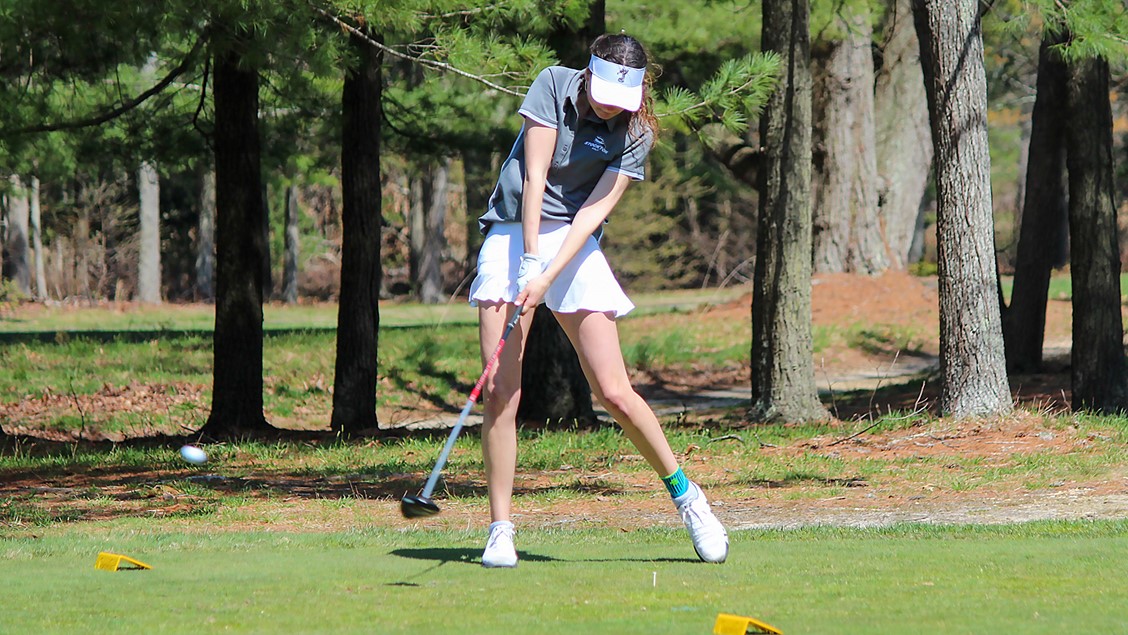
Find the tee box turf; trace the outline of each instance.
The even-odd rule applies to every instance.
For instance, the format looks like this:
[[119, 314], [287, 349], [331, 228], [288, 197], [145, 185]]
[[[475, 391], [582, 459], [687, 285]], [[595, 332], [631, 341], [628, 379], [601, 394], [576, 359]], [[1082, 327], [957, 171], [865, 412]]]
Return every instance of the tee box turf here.
[[95, 569], [110, 571], [116, 571], [122, 569], [151, 569], [151, 566], [127, 556], [106, 552], [102, 552], [98, 554], [95, 565]]
[[713, 635], [734, 635], [763, 634], [782, 635], [782, 631], [774, 627], [753, 618], [721, 613], [717, 617], [714, 627]]

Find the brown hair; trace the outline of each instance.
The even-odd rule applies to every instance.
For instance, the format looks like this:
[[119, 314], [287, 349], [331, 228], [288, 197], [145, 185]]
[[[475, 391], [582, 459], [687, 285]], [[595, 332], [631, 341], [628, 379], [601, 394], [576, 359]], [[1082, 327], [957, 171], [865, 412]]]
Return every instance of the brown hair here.
[[595, 39], [590, 46], [590, 53], [604, 60], [633, 68], [647, 68], [643, 85], [643, 96], [642, 103], [638, 111], [631, 113], [630, 122], [632, 129], [641, 135], [648, 130], [654, 138], [657, 138], [659, 128], [657, 118], [654, 113], [652, 96], [653, 78], [647, 52], [641, 43], [630, 35], [622, 34], [604, 34]]

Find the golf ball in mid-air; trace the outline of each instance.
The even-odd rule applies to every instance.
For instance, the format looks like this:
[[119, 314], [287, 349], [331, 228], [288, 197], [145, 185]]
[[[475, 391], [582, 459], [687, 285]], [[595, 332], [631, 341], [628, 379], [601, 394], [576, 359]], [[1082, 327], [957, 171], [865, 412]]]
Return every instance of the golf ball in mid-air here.
[[196, 465], [203, 464], [207, 459], [207, 455], [204, 450], [196, 446], [190, 445], [185, 445], [180, 448], [180, 454], [183, 459], [188, 462]]

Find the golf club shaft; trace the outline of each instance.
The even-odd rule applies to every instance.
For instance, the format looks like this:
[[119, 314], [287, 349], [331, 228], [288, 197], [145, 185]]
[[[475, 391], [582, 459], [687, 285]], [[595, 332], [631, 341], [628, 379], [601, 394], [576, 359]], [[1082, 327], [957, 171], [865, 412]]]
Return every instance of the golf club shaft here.
[[517, 307], [515, 314], [506, 325], [502, 335], [492, 355], [486, 364], [469, 397], [461, 412], [457, 422], [451, 431], [442, 451], [422, 492], [421, 497], [430, 498], [455, 442], [459, 435], [466, 419], [479, 396], [491, 370], [499, 358], [507, 338], [521, 317], [521, 307]]

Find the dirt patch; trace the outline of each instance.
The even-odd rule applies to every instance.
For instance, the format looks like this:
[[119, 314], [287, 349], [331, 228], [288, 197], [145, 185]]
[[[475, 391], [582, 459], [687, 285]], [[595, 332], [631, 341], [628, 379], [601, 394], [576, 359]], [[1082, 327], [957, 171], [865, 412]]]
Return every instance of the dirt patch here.
[[[1128, 466], [1112, 466], [1095, 475], [1032, 482], [1028, 476], [983, 478], [1037, 456], [1050, 463], [1101, 451], [1110, 441], [1074, 426], [1047, 425], [1047, 416], [1068, 412], [1070, 303], [1051, 299], [1046, 319], [1047, 373], [1011, 377], [1015, 400], [1024, 407], [1007, 418], [958, 422], [921, 417], [923, 423], [896, 430], [866, 429], [874, 413], [934, 413], [940, 385], [927, 377], [938, 350], [938, 300], [934, 282], [898, 272], [874, 277], [818, 275], [812, 287], [812, 324], [830, 330], [861, 324], [866, 346], [830, 337], [816, 359], [816, 369], [838, 422], [827, 434], [757, 451], [766, 458], [785, 463], [817, 458], [853, 466], [877, 463], [893, 466], [875, 474], [850, 469], [786, 478], [753, 478], [725, 455], [725, 444], [756, 444], [754, 428], [704, 447], [690, 447], [682, 458], [690, 475], [705, 484], [719, 516], [732, 528], [793, 527], [814, 524], [873, 526], [899, 522], [990, 523], [1062, 518], [1128, 518]], [[486, 486], [480, 474], [450, 475], [447, 485], [456, 497], [443, 500], [444, 514], [420, 523], [399, 518], [398, 498], [417, 487], [426, 474], [311, 476], [285, 473], [236, 460], [216, 473], [187, 468], [163, 470], [90, 470], [79, 467], [57, 474], [6, 474], [0, 483], [0, 517], [18, 517], [10, 508], [33, 495], [40, 512], [61, 520], [90, 520], [128, 515], [185, 518], [184, 530], [191, 529], [193, 516], [215, 513], [222, 496], [236, 492], [247, 500], [245, 511], [223, 519], [224, 528], [287, 531], [333, 530], [364, 525], [461, 529], [482, 526], [488, 515], [480, 497]], [[588, 473], [564, 466], [557, 470], [518, 474], [515, 516], [521, 527], [605, 526], [630, 531], [650, 526], [677, 526], [680, 522], [653, 476], [646, 469], [615, 469]], [[167, 412], [202, 398], [201, 385], [106, 386], [95, 395], [44, 394], [19, 404], [5, 404], [5, 416], [31, 424], [62, 412], [79, 417], [92, 412]], [[741, 366], [677, 373], [650, 370], [634, 377], [638, 389], [651, 400], [681, 401], [690, 412], [694, 399], [709, 391], [749, 394], [749, 368]], [[701, 319], [750, 322], [751, 295], [702, 312]], [[699, 425], [714, 414], [701, 410], [681, 423]], [[438, 410], [399, 413], [400, 418], [424, 419]], [[619, 457], [618, 465], [642, 466], [640, 457]], [[542, 496], [557, 491], [580, 492], [583, 496]], [[352, 501], [348, 505], [326, 506], [332, 500]]]
[[[840, 423], [825, 434], [778, 446], [760, 445], [750, 457], [744, 449], [758, 440], [752, 428], [687, 447], [679, 459], [691, 477], [703, 484], [719, 517], [731, 528], [791, 528], [809, 525], [884, 526], [896, 523], [981, 524], [1053, 519], [1128, 519], [1128, 466], [1092, 460], [1097, 469], [1052, 470], [1054, 465], [1114, 452], [1112, 438], [1071, 425], [1049, 424], [1037, 414], [1021, 413], [989, 422], [934, 420], [896, 430], [866, 430], [855, 423]], [[311, 475], [303, 460], [277, 463], [230, 451], [201, 469], [173, 462], [166, 468], [91, 468], [80, 465], [6, 473], [0, 481], [0, 526], [23, 532], [34, 531], [36, 518], [73, 522], [129, 517], [163, 518], [181, 530], [337, 531], [359, 526], [465, 529], [484, 526], [488, 519], [483, 474], [450, 469], [437, 495], [444, 514], [421, 521], [406, 521], [398, 515], [398, 498], [417, 489], [425, 473]], [[566, 464], [551, 470], [518, 473], [513, 515], [520, 526], [547, 528], [608, 527], [629, 531], [655, 526], [677, 527], [680, 522], [666, 495], [640, 456], [617, 455], [607, 468], [582, 470]], [[466, 450], [455, 449], [455, 465]]]
[[[168, 414], [186, 410], [196, 410], [203, 402], [205, 387], [184, 382], [151, 384], [132, 382], [128, 385], [116, 386], [108, 383], [92, 394], [63, 393], [47, 389], [39, 394], [15, 403], [4, 404], [0, 419], [9, 434], [32, 436], [58, 441], [70, 441], [76, 438], [73, 428], [80, 430], [81, 438], [90, 441], [105, 441], [120, 442], [129, 438], [146, 437], [161, 434], [189, 434], [191, 430], [167, 430], [166, 425], [157, 424], [153, 419], [160, 418], [163, 424], [170, 418]], [[71, 425], [63, 431], [50, 429], [50, 422], [62, 419]], [[126, 422], [124, 429], [112, 430], [105, 427], [107, 421]]]

